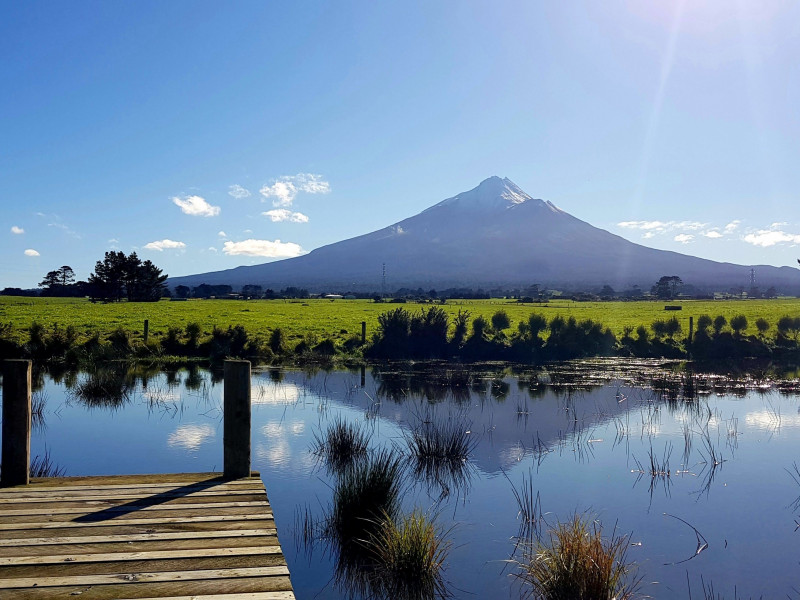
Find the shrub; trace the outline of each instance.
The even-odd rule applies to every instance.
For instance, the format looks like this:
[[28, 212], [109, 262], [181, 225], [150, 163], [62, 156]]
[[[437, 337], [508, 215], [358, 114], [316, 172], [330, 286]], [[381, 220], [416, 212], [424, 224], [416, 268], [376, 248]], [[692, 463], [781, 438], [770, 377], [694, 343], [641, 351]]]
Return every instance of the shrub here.
[[730, 325], [734, 332], [737, 336], [741, 335], [741, 332], [747, 329], [748, 325], [748, 321], [744, 315], [738, 315], [731, 318]]
[[510, 320], [505, 310], [499, 310], [493, 314], [491, 318], [492, 328], [497, 332], [502, 331], [510, 327]]
[[269, 339], [268, 344], [272, 352], [277, 355], [283, 354], [285, 351], [286, 341], [284, 332], [279, 326], [271, 332]]

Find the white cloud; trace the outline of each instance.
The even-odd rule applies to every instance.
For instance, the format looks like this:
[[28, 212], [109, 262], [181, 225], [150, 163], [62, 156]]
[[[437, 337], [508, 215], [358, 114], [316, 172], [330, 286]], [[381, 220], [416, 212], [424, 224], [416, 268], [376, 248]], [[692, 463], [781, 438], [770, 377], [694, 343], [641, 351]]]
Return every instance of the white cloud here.
[[26, 249], [24, 252], [25, 255], [31, 257], [36, 257], [41, 256], [39, 252], [33, 249]]
[[743, 237], [744, 241], [753, 245], [763, 247], [768, 247], [783, 243], [800, 244], [800, 235], [796, 234], [792, 234], [778, 230], [758, 230], [757, 232], [748, 234]]
[[723, 237], [723, 233], [722, 235], [718, 230], [711, 230], [704, 232], [702, 235], [705, 237], [712, 239], [718, 239]]
[[119, 242], [119, 240], [115, 238], [112, 238], [108, 240], [107, 243], [112, 244], [118, 244]]
[[677, 234], [673, 239], [677, 242], [684, 244], [690, 243], [694, 238], [694, 235], [688, 234]]
[[228, 237], [227, 236], [227, 235], [224, 231], [220, 230], [217, 235], [222, 238]]
[[275, 241], [263, 240], [249, 239], [241, 242], [234, 242], [228, 241], [224, 243], [223, 252], [228, 255], [240, 255], [273, 258], [289, 258], [298, 256], [305, 253], [299, 244], [288, 242], [284, 243], [277, 239]]
[[234, 198], [238, 199], [242, 199], [250, 196], [251, 192], [247, 189], [240, 185], [235, 184], [230, 186], [228, 194]]
[[196, 424], [187, 424], [180, 426], [168, 436], [167, 442], [168, 446], [181, 448], [192, 451], [199, 449], [202, 444], [210, 442], [215, 436], [215, 431], [210, 425], [204, 424], [200, 425]]
[[642, 235], [643, 240], [644, 239], [650, 239], [654, 237], [655, 237], [655, 233], [651, 232], [653, 231], [649, 231]]
[[734, 220], [726, 225], [724, 228], [724, 232], [727, 233], [731, 233], [737, 229], [738, 229], [739, 225], [742, 222], [739, 220]]
[[184, 242], [169, 240], [171, 239], [166, 239], [158, 241], [150, 242], [143, 247], [146, 249], [161, 251], [168, 249], [182, 249], [186, 247], [186, 245]]
[[278, 207], [290, 207], [299, 192], [304, 192], [312, 194], [324, 194], [330, 192], [330, 184], [317, 174], [300, 173], [292, 176], [283, 176], [273, 181], [271, 185], [264, 185], [259, 191], [264, 198], [273, 198], [273, 206]]
[[11, 233], [19, 235], [24, 233], [24, 229], [18, 226], [15, 225], [10, 228]]
[[173, 203], [180, 207], [181, 211], [188, 215], [194, 216], [211, 217], [220, 214], [220, 207], [211, 205], [202, 197], [194, 195], [195, 196], [188, 196], [183, 198], [177, 197], [172, 198]]
[[215, 247], [212, 246], [207, 249], [210, 251], [216, 253], [218, 253], [218, 249]]
[[684, 230], [693, 231], [699, 230], [707, 226], [707, 224], [693, 221], [670, 221], [664, 222], [655, 220], [653, 221], [631, 221], [619, 222], [618, 226], [623, 228], [634, 229], [659, 233], [664, 233], [668, 231]]
[[262, 215], [270, 218], [272, 222], [282, 222], [287, 221], [297, 223], [305, 223], [309, 221], [309, 218], [304, 214], [297, 212], [293, 212], [287, 209], [275, 209], [261, 213]]

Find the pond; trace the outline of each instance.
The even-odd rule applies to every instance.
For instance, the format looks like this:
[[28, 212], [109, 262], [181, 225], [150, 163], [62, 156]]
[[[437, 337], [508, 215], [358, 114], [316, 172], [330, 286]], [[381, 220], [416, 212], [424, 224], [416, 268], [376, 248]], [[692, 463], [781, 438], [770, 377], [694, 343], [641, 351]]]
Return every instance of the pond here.
[[[330, 513], [337, 473], [313, 449], [333, 421], [353, 423], [370, 436], [370, 452], [386, 447], [403, 457], [402, 511], [419, 509], [433, 518], [451, 544], [443, 574], [450, 593], [457, 598], [515, 598], [528, 591], [515, 576], [524, 553], [518, 542], [529, 535], [517, 498], [527, 499], [544, 540], [549, 528], [578, 514], [598, 519], [605, 533], [629, 534], [627, 557], [638, 564], [641, 594], [656, 598], [701, 597], [703, 582], [723, 597], [797, 597], [800, 542], [800, 385], [794, 372], [778, 378], [762, 368], [733, 377], [690, 371], [686, 366], [646, 362], [593, 361], [565, 363], [537, 370], [516, 372], [502, 367], [469, 368], [435, 364], [347, 371], [253, 370], [253, 468], [260, 471], [271, 501], [297, 599], [349, 598], [352, 583], [336, 573], [336, 556], [327, 540], [303, 535], [306, 526], [317, 529]], [[34, 427], [31, 454], [48, 456], [69, 475], [220, 471], [222, 463], [222, 375], [198, 369], [157, 373], [65, 374], [39, 377], [35, 398], [41, 410]], [[450, 469], [427, 468], [414, 461], [410, 448], [414, 434], [440, 427], [462, 432], [469, 446], [469, 458]]]

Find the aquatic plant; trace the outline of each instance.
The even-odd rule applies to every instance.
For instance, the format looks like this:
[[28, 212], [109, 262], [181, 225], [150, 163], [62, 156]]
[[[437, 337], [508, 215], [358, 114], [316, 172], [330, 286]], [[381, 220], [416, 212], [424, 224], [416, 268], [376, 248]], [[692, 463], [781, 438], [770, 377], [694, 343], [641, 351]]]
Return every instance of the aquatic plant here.
[[366, 456], [372, 434], [366, 428], [362, 422], [353, 422], [345, 421], [341, 416], [337, 416], [333, 421], [329, 423], [324, 434], [314, 433], [314, 440], [312, 444], [312, 452], [323, 459], [336, 472], [352, 465], [354, 461]]
[[40, 456], [38, 455], [34, 456], [29, 467], [29, 473], [31, 478], [53, 477], [62, 477], [65, 473], [66, 469], [55, 464], [52, 460], [48, 449], [45, 449], [44, 454]]
[[371, 554], [374, 563], [369, 575], [373, 592], [380, 597], [413, 600], [423, 600], [437, 598], [445, 598], [450, 595], [443, 577], [443, 566], [451, 546], [451, 542], [444, 540], [444, 535], [427, 515], [416, 509], [410, 514], [402, 517], [398, 523], [387, 517], [383, 519], [377, 532], [366, 541], [366, 545]]
[[357, 550], [365, 539], [376, 532], [384, 518], [395, 519], [399, 511], [402, 473], [401, 458], [392, 451], [383, 450], [362, 461], [357, 461], [340, 475], [333, 493], [333, 506], [328, 520], [327, 535], [336, 541], [342, 552]]
[[531, 588], [528, 595], [541, 600], [628, 600], [635, 597], [642, 578], [636, 575], [636, 565], [627, 559], [629, 536], [618, 535], [615, 528], [610, 538], [604, 539], [602, 535], [602, 524], [583, 515], [575, 514], [568, 522], [558, 524], [549, 532], [549, 544], [540, 539], [526, 550], [518, 578]]

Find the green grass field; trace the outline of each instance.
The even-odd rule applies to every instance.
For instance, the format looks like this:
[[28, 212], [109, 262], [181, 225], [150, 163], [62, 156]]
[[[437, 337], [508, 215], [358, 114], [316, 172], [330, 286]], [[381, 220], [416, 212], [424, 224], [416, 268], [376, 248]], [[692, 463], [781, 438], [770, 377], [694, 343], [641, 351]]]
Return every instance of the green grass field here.
[[[289, 340], [299, 340], [309, 334], [321, 339], [327, 336], [339, 341], [361, 333], [361, 321], [366, 321], [368, 337], [376, 330], [378, 314], [399, 307], [415, 313], [423, 306], [413, 303], [399, 304], [377, 303], [367, 300], [192, 300], [180, 302], [94, 304], [84, 299], [62, 298], [28, 298], [0, 296], [0, 326], [9, 324], [14, 328], [11, 336], [18, 341], [26, 340], [28, 327], [35, 321], [50, 328], [57, 323], [59, 327], [74, 326], [82, 338], [97, 333], [103, 336], [120, 327], [142, 336], [144, 319], [149, 319], [151, 337], [158, 339], [171, 327], [185, 328], [188, 323], [198, 323], [206, 335], [215, 327], [242, 325], [251, 335], [265, 339], [275, 327], [283, 328]], [[677, 316], [687, 331], [689, 317], [724, 315], [728, 320], [739, 313], [747, 317], [749, 324], [747, 333], [755, 333], [755, 320], [762, 316], [772, 325], [768, 335], [774, 335], [776, 321], [783, 316], [800, 316], [800, 298], [770, 300], [675, 301], [667, 303], [682, 305], [682, 311], [664, 311], [665, 302], [578, 302], [558, 300], [545, 304], [519, 304], [512, 300], [451, 300], [441, 307], [453, 316], [460, 310], [468, 310], [472, 318], [481, 315], [487, 318], [502, 308], [509, 314], [512, 329], [534, 311], [549, 319], [557, 315], [600, 321], [619, 337], [626, 326], [648, 325], [655, 320]]]

